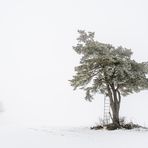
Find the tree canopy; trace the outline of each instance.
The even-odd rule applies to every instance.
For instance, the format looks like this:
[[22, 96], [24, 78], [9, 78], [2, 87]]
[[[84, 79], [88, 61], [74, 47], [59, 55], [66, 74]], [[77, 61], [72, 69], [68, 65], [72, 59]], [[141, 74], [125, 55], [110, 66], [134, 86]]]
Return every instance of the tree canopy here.
[[82, 30], [79, 30], [79, 37], [77, 38], [78, 42], [76, 46], [72, 47], [78, 54], [82, 56], [80, 60], [80, 65], [75, 67], [76, 74], [74, 75], [72, 80], [70, 80], [71, 84], [74, 88], [74, 89], [78, 88], [82, 89], [86, 91], [86, 94], [85, 99], [90, 101], [92, 100], [95, 93], [99, 93], [103, 94], [108, 95], [109, 91], [108, 90], [108, 86], [114, 85], [114, 89], [117, 90], [118, 94], [121, 95], [120, 97], [128, 95], [132, 93], [142, 91], [140, 90], [148, 89], [148, 76], [147, 78], [148, 70], [148, 62], [143, 62], [141, 63], [137, 62], [131, 58], [132, 54], [133, 54], [131, 50], [123, 47], [122, 46], [116, 47], [110, 44], [101, 43], [95, 40], [94, 37], [95, 33], [93, 32], [88, 32], [88, 33]]

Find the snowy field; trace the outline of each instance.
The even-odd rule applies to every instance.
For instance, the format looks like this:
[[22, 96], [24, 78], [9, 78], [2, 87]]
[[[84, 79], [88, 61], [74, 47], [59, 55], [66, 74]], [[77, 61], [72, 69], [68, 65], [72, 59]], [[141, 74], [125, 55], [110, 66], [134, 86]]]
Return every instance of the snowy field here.
[[118, 148], [116, 147], [125, 148], [130, 148], [132, 147], [137, 148], [141, 147], [143, 148], [147, 148], [148, 144], [148, 131], [143, 131], [133, 130], [129, 131], [125, 130], [107, 131], [103, 130], [101, 131], [97, 131], [91, 130], [87, 127], [81, 127], [77, 128], [77, 127], [73, 128], [69, 127], [60, 128], [52, 127], [16, 127], [5, 126], [1, 127], [0, 128], [0, 142], [1, 148], [84, 148], [104, 148], [111, 147]]
[[[95, 32], [96, 39], [100, 42], [113, 44], [115, 46], [121, 46], [131, 49], [134, 53], [132, 58], [139, 62], [148, 61], [148, 18], [148, 0], [86, 0], [0, 0], [0, 148], [148, 148], [148, 131], [140, 130], [124, 130], [108, 131], [102, 130], [98, 131], [90, 130], [88, 125], [95, 125], [103, 118], [104, 95], [96, 95], [95, 100], [91, 103], [85, 101], [83, 92], [79, 91], [74, 91], [69, 82], [74, 74], [74, 67], [79, 64], [80, 58], [73, 50], [72, 46], [76, 45], [77, 29]], [[148, 91], [144, 91], [130, 95], [122, 99], [120, 117], [125, 117], [126, 121], [148, 127]], [[62, 127], [60, 126], [71, 125], [68, 127]]]

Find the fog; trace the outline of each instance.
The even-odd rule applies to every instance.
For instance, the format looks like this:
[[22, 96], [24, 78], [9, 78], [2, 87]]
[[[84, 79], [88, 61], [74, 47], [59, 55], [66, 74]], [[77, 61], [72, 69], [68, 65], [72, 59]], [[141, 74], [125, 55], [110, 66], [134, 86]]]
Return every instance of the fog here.
[[[91, 103], [85, 101], [83, 92], [79, 90], [74, 92], [68, 81], [74, 74], [74, 66], [78, 65], [80, 57], [73, 51], [72, 46], [76, 45], [77, 31], [79, 29], [95, 32], [97, 41], [106, 43], [110, 43], [116, 46], [121, 45], [128, 48], [131, 48], [134, 53], [133, 58], [139, 61], [147, 61], [148, 50], [147, 38], [148, 40], [148, 11], [147, 7], [148, 3], [146, 0], [83, 0], [7, 0], [3, 1], [1, 0], [0, 3], [0, 100], [3, 104], [5, 112], [0, 114], [0, 124], [36, 124], [59, 125], [88, 125], [97, 123], [103, 115], [103, 95], [96, 95], [95, 100]], [[148, 123], [148, 119], [145, 118], [146, 116], [148, 102], [147, 98], [148, 92], [144, 91], [144, 92], [123, 98], [121, 112], [121, 116], [126, 116], [129, 120], [133, 120], [144, 124]]]

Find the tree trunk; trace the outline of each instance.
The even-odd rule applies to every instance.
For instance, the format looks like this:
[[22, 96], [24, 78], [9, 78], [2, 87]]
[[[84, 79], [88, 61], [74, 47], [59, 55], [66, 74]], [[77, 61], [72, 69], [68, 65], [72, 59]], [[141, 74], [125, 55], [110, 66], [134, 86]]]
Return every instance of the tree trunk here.
[[119, 116], [119, 107], [117, 106], [119, 106], [117, 102], [113, 102], [115, 103], [111, 106], [112, 114], [112, 121], [114, 125], [119, 126], [120, 125]]
[[121, 98], [120, 93], [117, 88], [116, 90], [113, 84], [109, 86], [108, 84], [108, 95], [110, 99], [110, 105], [112, 113], [111, 116], [112, 114], [112, 121], [113, 125], [115, 125], [117, 127], [121, 126], [120, 125], [119, 115], [120, 105]]

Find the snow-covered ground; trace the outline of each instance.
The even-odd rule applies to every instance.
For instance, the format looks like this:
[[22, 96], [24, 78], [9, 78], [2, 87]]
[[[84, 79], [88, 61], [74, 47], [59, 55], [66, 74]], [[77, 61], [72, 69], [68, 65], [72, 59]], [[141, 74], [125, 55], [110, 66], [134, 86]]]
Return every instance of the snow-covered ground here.
[[133, 148], [131, 147], [137, 148], [141, 147], [143, 148], [147, 148], [148, 144], [148, 131], [141, 131], [135, 130], [127, 131], [129, 130], [104, 131], [106, 130], [98, 131], [91, 130], [87, 127], [74, 127], [76, 128], [68, 127], [60, 127], [62, 128], [56, 127], [21, 127], [4, 126], [0, 127], [0, 144], [1, 148], [84, 148], [105, 148], [110, 147], [119, 148]]

